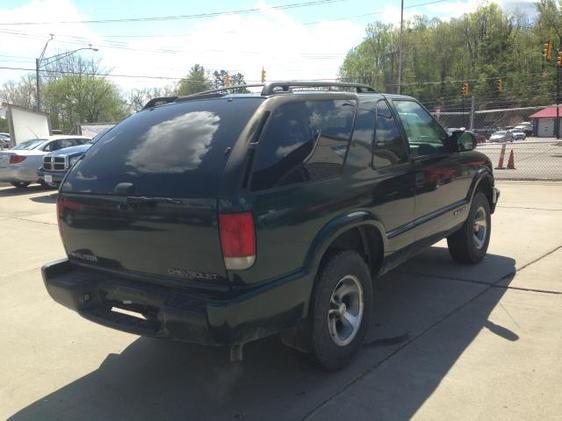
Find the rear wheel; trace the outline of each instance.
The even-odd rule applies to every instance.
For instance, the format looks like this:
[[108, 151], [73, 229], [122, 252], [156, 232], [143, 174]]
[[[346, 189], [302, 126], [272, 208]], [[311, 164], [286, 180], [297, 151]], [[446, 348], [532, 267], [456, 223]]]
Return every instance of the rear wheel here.
[[478, 263], [483, 259], [486, 254], [489, 243], [491, 231], [491, 225], [490, 206], [485, 194], [479, 191], [474, 197], [468, 218], [459, 230], [447, 238], [449, 252], [454, 260], [461, 263], [472, 264]]
[[311, 342], [310, 346], [313, 356], [322, 367], [329, 370], [336, 370], [349, 364], [361, 347], [368, 328], [373, 306], [373, 294], [371, 277], [365, 261], [355, 251], [342, 251], [331, 257], [321, 269], [318, 276], [312, 301], [310, 326], [311, 330]]
[[27, 182], [11, 182], [10, 184], [16, 188], [20, 189], [21, 188], [26, 188], [31, 183]]

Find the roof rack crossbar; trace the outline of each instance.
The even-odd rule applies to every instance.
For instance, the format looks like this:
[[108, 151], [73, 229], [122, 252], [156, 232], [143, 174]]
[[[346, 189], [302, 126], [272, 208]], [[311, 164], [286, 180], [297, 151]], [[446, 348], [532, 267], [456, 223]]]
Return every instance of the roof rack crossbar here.
[[265, 85], [263, 84], [247, 84], [243, 85], [239, 85], [224, 87], [203, 91], [197, 93], [179, 97], [177, 98], [181, 100], [186, 100], [218, 94], [224, 93], [225, 94], [230, 91], [234, 91], [247, 88], [262, 87]]
[[159, 97], [153, 98], [148, 101], [143, 108], [144, 109], [150, 108], [167, 103], [174, 102], [177, 98], [177, 96], [169, 96], [167, 97]]
[[271, 95], [280, 91], [283, 92], [288, 92], [293, 87], [310, 87], [314, 88], [321, 87], [330, 88], [335, 87], [344, 88], [342, 87], [351, 88], [355, 88], [357, 93], [377, 92], [373, 88], [367, 85], [358, 83], [348, 82], [322, 82], [300, 81], [285, 81], [283, 82], [270, 82], [265, 84], [261, 94], [264, 95]]

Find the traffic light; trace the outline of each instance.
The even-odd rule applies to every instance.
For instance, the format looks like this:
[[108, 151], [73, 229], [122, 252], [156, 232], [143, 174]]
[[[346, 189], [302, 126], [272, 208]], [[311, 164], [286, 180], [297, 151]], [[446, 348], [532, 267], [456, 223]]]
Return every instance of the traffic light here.
[[467, 82], [463, 82], [462, 84], [461, 91], [461, 95], [464, 96], [468, 96], [469, 92], [469, 83]]
[[548, 40], [544, 45], [543, 52], [543, 56], [545, 60], [550, 62], [552, 58], [552, 54], [553, 46], [552, 40]]
[[504, 88], [503, 81], [502, 79], [498, 79], [497, 81], [496, 79], [496, 89], [498, 93], [502, 93]]
[[558, 67], [562, 67], [562, 47], [560, 48], [559, 48], [558, 52], [557, 65]]
[[261, 75], [261, 83], [265, 83], [266, 79], [266, 72], [264, 68], [262, 66]]

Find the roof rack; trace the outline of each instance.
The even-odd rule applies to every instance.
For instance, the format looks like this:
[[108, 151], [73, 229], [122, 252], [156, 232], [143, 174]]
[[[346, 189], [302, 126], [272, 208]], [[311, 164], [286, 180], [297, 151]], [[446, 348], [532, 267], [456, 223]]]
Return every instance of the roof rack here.
[[358, 93], [377, 92], [373, 88], [368, 85], [350, 82], [322, 82], [300, 81], [281, 81], [279, 82], [270, 82], [265, 84], [261, 94], [264, 95], [270, 95], [281, 92], [288, 92], [295, 87], [299, 88], [303, 87], [320, 88], [355, 88], [356, 92]]
[[291, 92], [291, 88], [330, 88], [354, 88], [357, 93], [373, 93], [377, 91], [368, 85], [350, 82], [322, 82], [300, 81], [280, 81], [278, 82], [271, 82], [259, 84], [235, 85], [237, 86], [224, 87], [208, 90], [185, 96], [174, 96], [153, 98], [147, 102], [143, 109], [151, 108], [160, 105], [180, 100], [182, 101], [187, 100], [226, 95], [229, 91], [235, 91], [248, 88], [262, 87], [261, 95], [264, 96]]

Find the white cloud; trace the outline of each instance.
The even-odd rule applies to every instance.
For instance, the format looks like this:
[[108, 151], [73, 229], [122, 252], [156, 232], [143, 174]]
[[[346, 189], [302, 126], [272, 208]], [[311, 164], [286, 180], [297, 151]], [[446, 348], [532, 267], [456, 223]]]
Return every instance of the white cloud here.
[[[247, 81], [259, 81], [262, 65], [266, 70], [268, 80], [291, 79], [334, 79], [347, 51], [361, 40], [364, 33], [364, 25], [345, 20], [320, 22], [316, 24], [306, 25], [299, 23], [283, 11], [269, 9], [264, 1], [259, 0], [256, 4], [264, 9], [259, 14], [237, 15], [224, 15], [212, 19], [197, 21], [189, 21], [188, 30], [181, 36], [160, 36], [148, 38], [125, 38], [105, 40], [95, 31], [103, 27], [81, 24], [63, 25], [0, 27], [1, 31], [17, 31], [31, 34], [31, 38], [8, 34], [3, 43], [0, 54], [29, 57], [27, 60], [0, 56], [1, 66], [9, 63], [26, 67], [34, 67], [33, 58], [38, 55], [50, 32], [55, 34], [55, 40], [50, 43], [48, 54], [85, 46], [90, 42], [101, 50], [95, 55], [101, 57], [103, 65], [111, 69], [113, 74], [123, 74], [182, 77], [192, 65], [198, 63], [210, 70], [222, 69], [245, 74]], [[71, 0], [35, 0], [28, 4], [12, 10], [0, 10], [0, 22], [83, 20], [88, 18], [79, 12]], [[113, 78], [113, 81], [123, 88], [162, 86], [173, 82], [161, 80]], [[18, 77], [19, 73], [0, 71], [0, 82]], [[150, 24], [145, 24], [145, 32], [151, 34]], [[116, 50], [116, 42], [126, 48]], [[173, 50], [166, 53], [161, 50]]]
[[[101, 39], [86, 26], [82, 24], [57, 25], [53, 23], [45, 25], [0, 25], [0, 36], [2, 40], [0, 51], [0, 66], [12, 67], [35, 68], [35, 58], [39, 56], [51, 33], [55, 35], [54, 39], [50, 42], [44, 56], [48, 57], [61, 52], [88, 46], [90, 42], [95, 44]], [[71, 0], [34, 0], [29, 3], [14, 9], [0, 9], [0, 22], [4, 23], [17, 22], [46, 22], [83, 20], [87, 18], [76, 9]], [[10, 80], [16, 80], [26, 73], [18, 71], [0, 70], [0, 84]], [[75, 39], [76, 36], [84, 37], [84, 39]]]

